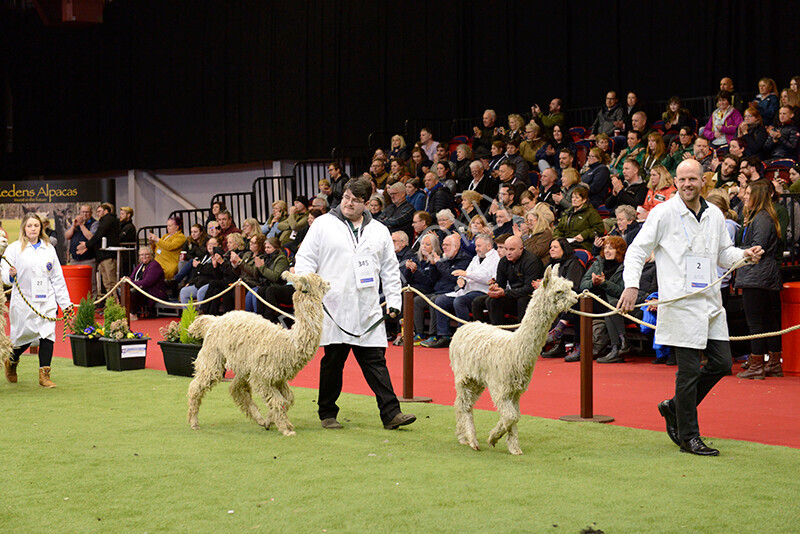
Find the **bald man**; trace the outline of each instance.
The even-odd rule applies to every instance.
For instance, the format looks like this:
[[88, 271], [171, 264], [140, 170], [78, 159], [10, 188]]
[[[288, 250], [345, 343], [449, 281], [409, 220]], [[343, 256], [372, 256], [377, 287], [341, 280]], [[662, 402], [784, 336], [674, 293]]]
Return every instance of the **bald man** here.
[[[532, 281], [542, 279], [544, 272], [544, 267], [541, 260], [536, 254], [524, 249], [522, 238], [515, 236], [510, 236], [505, 242], [506, 256], [499, 261], [495, 282], [489, 286], [487, 305], [490, 321], [492, 325], [510, 324], [521, 321], [531, 297], [533, 290]], [[516, 316], [516, 321], [507, 319], [506, 315]]]

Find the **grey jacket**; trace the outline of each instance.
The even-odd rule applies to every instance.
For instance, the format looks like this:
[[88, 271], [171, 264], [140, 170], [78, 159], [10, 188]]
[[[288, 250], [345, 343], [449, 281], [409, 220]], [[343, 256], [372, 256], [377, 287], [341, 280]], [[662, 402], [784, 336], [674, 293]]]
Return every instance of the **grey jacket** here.
[[753, 288], [779, 291], [782, 287], [780, 267], [775, 255], [779, 239], [772, 219], [765, 209], [754, 216], [750, 224], [740, 230], [741, 239], [737, 239], [745, 249], [759, 244], [765, 251], [758, 263], [741, 266], [736, 273], [735, 284], [736, 288]]

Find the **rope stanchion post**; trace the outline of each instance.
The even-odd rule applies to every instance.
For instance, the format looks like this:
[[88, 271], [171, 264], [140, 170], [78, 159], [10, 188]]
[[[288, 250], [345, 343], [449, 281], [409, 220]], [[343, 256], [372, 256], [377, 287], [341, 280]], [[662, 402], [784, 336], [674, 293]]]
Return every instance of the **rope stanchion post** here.
[[414, 333], [414, 293], [406, 290], [403, 294], [403, 396], [398, 399], [402, 402], [431, 402], [433, 398], [425, 397], [414, 397], [414, 347], [413, 341]]
[[247, 290], [242, 284], [238, 284], [234, 290], [235, 302], [235, 309], [243, 311], [246, 309], [246, 296]]
[[126, 312], [126, 320], [130, 327], [131, 303], [131, 289], [129, 283], [125, 283], [120, 286], [120, 302], [121, 306], [125, 308]]
[[[580, 365], [581, 398], [580, 403], [580, 415], [569, 415], [560, 417], [560, 420], [571, 422], [591, 422], [606, 423], [614, 421], [614, 417], [602, 415], [595, 415], [593, 409], [593, 353], [592, 330], [592, 318], [581, 315], [579, 331], [581, 356]], [[583, 295], [580, 299], [580, 307], [582, 312], [591, 313], [593, 308], [593, 300]]]

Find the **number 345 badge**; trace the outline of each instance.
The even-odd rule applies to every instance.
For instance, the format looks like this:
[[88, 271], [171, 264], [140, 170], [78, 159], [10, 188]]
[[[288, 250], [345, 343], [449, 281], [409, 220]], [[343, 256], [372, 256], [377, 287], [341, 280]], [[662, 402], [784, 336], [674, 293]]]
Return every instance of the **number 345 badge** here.
[[374, 287], [377, 285], [377, 279], [374, 266], [373, 264], [374, 260], [372, 256], [360, 254], [353, 257], [356, 287], [359, 289]]

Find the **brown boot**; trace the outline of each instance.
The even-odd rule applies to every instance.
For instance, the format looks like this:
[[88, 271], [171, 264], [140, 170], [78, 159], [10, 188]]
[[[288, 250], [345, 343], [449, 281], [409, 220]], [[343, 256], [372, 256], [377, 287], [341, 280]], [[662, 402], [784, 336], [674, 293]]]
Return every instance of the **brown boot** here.
[[764, 355], [751, 354], [748, 359], [749, 365], [747, 370], [737, 374], [737, 378], [748, 379], [755, 379], [762, 380], [765, 378], [764, 367]]
[[11, 383], [16, 383], [18, 380], [16, 369], [19, 362], [11, 360], [9, 357], [3, 359], [5, 375], [6, 379]]
[[40, 386], [47, 388], [53, 388], [57, 386], [50, 380], [50, 373], [51, 367], [47, 366], [48, 367], [39, 367], [39, 382]]
[[769, 352], [769, 360], [765, 364], [764, 368], [765, 376], [770, 377], [783, 377], [784, 375], [782, 370], [781, 361], [782, 352]]

